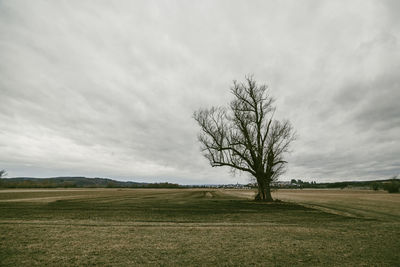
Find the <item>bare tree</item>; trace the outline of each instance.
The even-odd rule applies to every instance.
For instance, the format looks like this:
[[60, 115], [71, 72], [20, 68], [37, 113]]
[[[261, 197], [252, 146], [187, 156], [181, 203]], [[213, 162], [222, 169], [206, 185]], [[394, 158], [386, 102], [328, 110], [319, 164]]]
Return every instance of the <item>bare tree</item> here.
[[4, 170], [0, 170], [0, 178], [2, 178], [6, 176], [7, 174], [6, 170], [2, 169]]
[[231, 91], [234, 97], [228, 108], [222, 107], [213, 107], [209, 109], [200, 109], [194, 113], [194, 118], [202, 129], [198, 137], [201, 144], [204, 155], [209, 161], [212, 167], [227, 166], [234, 171], [238, 170], [249, 173], [257, 180], [258, 190], [255, 200], [273, 201], [270, 190], [271, 182], [284, 172], [286, 162], [283, 157], [288, 150], [290, 144], [296, 137], [289, 121], [279, 121], [274, 119], [275, 108], [274, 99], [270, 96], [266, 85], [258, 85], [251, 75], [243, 82], [234, 81]]

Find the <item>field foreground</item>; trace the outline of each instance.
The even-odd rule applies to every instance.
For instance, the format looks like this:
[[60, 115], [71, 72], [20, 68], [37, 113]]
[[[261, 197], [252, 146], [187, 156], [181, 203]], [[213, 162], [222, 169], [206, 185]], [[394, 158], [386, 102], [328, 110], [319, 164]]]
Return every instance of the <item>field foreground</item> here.
[[280, 190], [273, 195], [285, 202], [278, 203], [257, 203], [250, 200], [254, 193], [247, 190], [139, 189], [63, 189], [39, 190], [0, 190], [0, 266], [62, 266], [93, 265], [121, 266], [134, 265], [245, 265], [284, 266], [292, 265], [335, 266], [398, 266], [400, 262], [400, 195], [381, 192], [341, 190]]

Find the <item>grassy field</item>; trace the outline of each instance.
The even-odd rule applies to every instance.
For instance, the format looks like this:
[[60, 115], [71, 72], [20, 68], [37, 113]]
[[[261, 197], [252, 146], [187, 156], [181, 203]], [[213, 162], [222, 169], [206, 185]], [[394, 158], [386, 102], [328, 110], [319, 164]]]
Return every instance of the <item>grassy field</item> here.
[[50, 190], [0, 190], [0, 266], [58, 266], [99, 265], [116, 266], [139, 265], [239, 265], [287, 266], [292, 265], [317, 266], [400, 266], [400, 195], [382, 192], [341, 190], [282, 190], [275, 192], [274, 196], [285, 201], [271, 204], [251, 202], [252, 192], [245, 190], [137, 189], [54, 189]]

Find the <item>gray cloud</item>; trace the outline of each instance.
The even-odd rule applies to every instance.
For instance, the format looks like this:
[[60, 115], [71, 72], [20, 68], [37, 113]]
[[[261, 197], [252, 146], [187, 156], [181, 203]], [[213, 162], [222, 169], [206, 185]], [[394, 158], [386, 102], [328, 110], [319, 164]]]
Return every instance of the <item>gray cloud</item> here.
[[211, 168], [200, 154], [196, 137], [198, 129], [191, 117], [193, 111], [201, 107], [226, 104], [230, 100], [229, 89], [232, 79], [242, 79], [245, 74], [253, 73], [258, 80], [269, 84], [278, 106], [277, 116], [290, 119], [296, 127], [299, 137], [289, 158], [289, 170], [283, 179], [294, 177], [327, 180], [371, 179], [388, 177], [400, 172], [399, 123], [399, 77], [400, 59], [399, 38], [400, 26], [396, 10], [397, 1], [350, 1], [345, 4], [329, 1], [285, 1], [279, 2], [249, 1], [115, 1], [75, 1], [59, 2], [37, 1], [1, 1], [0, 6], [0, 89], [2, 100], [0, 107], [0, 168], [6, 168], [11, 176], [31, 175], [40, 176], [65, 175], [109, 176], [117, 178], [155, 181], [166, 180], [184, 183], [222, 183], [247, 181], [247, 175], [232, 178], [228, 170]]

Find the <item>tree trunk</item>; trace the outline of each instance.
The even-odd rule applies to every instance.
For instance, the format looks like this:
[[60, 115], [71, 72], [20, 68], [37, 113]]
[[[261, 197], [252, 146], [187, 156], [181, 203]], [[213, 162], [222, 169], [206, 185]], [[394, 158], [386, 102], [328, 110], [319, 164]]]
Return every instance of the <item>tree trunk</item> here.
[[264, 196], [263, 191], [264, 191], [263, 189], [262, 182], [257, 179], [258, 188], [258, 192], [256, 196], [255, 195], [255, 200], [258, 201], [263, 201], [263, 194]]
[[267, 182], [262, 178], [257, 178], [258, 190], [258, 192], [254, 199], [257, 201], [261, 201], [272, 202], [273, 200], [271, 195], [270, 184]]
[[268, 182], [265, 187], [265, 200], [263, 201], [272, 202], [273, 202], [273, 199], [271, 194], [270, 185]]

